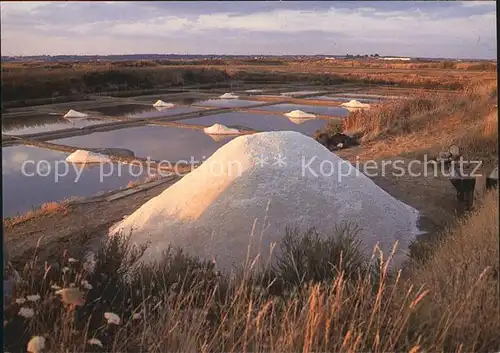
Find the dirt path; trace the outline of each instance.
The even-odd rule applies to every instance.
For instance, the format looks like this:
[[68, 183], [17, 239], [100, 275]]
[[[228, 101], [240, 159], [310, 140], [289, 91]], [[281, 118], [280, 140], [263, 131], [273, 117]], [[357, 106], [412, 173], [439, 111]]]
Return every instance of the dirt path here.
[[111, 225], [134, 211], [144, 203], [170, 186], [174, 182], [168, 182], [152, 188], [111, 202], [103, 201], [91, 203], [71, 204], [62, 212], [55, 212], [33, 218], [15, 226], [4, 228], [4, 236], [11, 255], [11, 260], [15, 267], [23, 264], [32, 257], [39, 241], [39, 257], [43, 260], [60, 255], [64, 249], [78, 250], [88, 238], [96, 238], [104, 234]]

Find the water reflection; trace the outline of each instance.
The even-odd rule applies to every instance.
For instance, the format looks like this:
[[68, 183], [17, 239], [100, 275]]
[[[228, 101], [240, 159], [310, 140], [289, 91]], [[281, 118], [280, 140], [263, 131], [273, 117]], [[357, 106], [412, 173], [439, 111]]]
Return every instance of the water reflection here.
[[284, 104], [279, 104], [261, 107], [259, 107], [259, 110], [265, 110], [283, 112], [287, 112], [295, 110], [300, 110], [309, 113], [318, 115], [337, 116], [344, 117], [349, 115], [349, 111], [341, 107], [314, 106], [310, 105], [305, 105], [282, 103]]
[[67, 119], [57, 115], [46, 114], [44, 115], [40, 115], [26, 116], [9, 119], [2, 119], [2, 133], [10, 135], [21, 135], [53, 131], [72, 128], [81, 128], [92, 125], [101, 124], [106, 121], [98, 119], [87, 118], [85, 119]]
[[253, 106], [258, 105], [263, 103], [263, 102], [235, 99], [211, 99], [209, 100], [201, 101], [196, 104], [196, 105], [203, 106], [227, 108], [230, 107], [236, 107]]
[[182, 123], [189, 124], [196, 124], [210, 126], [217, 123], [227, 126], [244, 126], [257, 131], [296, 131], [307, 135], [311, 135], [318, 129], [326, 125], [327, 120], [321, 119], [313, 119], [306, 121], [302, 121], [299, 125], [296, 123], [289, 120], [286, 116], [247, 113], [233, 112], [213, 115], [196, 118], [183, 120]]
[[18, 145], [18, 146], [2, 147], [3, 211], [4, 217], [26, 212], [46, 202], [60, 201], [73, 196], [80, 197], [88, 197], [102, 192], [106, 192], [126, 186], [129, 181], [142, 180], [146, 175], [140, 175], [140, 170], [136, 167], [124, 164], [106, 164], [91, 168], [80, 169], [79, 166], [63, 162], [68, 154], [31, 146]]
[[327, 100], [336, 101], [347, 102], [351, 100], [356, 100], [360, 102], [366, 103], [377, 102], [381, 102], [382, 100], [383, 99], [375, 98], [365, 98], [359, 97], [354, 95], [346, 97], [347, 96], [337, 96], [331, 95], [333, 96], [321, 96], [308, 98], [306, 99], [315, 100]]
[[105, 115], [112, 116], [119, 116], [136, 119], [157, 118], [179, 114], [187, 113], [201, 110], [201, 108], [193, 107], [176, 107], [165, 109], [158, 109], [152, 105], [151, 106], [135, 104], [126, 104], [128, 105], [123, 105], [108, 107], [97, 108], [93, 109], [93, 110]]
[[106, 148], [110, 146], [127, 149], [133, 151], [136, 156], [145, 158], [149, 157], [154, 160], [167, 160], [171, 161], [188, 160], [192, 157], [196, 160], [201, 160], [204, 156], [208, 157], [225, 143], [215, 141], [201, 131], [193, 129], [145, 125], [144, 126], [101, 132], [61, 139], [51, 141], [51, 142], [74, 146], [80, 148]]

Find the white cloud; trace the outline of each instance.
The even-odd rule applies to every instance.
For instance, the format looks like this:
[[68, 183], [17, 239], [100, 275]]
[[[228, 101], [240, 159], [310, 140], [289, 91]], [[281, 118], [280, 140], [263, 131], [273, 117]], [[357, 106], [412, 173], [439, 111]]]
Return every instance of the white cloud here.
[[331, 33], [337, 34], [341, 33], [347, 36], [360, 36], [368, 38], [373, 38], [384, 36], [391, 38], [396, 36], [412, 38], [416, 37], [447, 38], [457, 37], [466, 38], [477, 38], [478, 33], [485, 38], [495, 38], [495, 28], [496, 16], [494, 12], [461, 18], [436, 18], [419, 10], [415, 10], [411, 12], [395, 11], [387, 12], [361, 12], [349, 10], [332, 9], [328, 11], [312, 11], [280, 10], [240, 15], [232, 15], [225, 13], [218, 13], [202, 15], [195, 19], [190, 19], [178, 17], [160, 17], [145, 23], [130, 22], [117, 24], [110, 27], [108, 31], [114, 34], [161, 36], [173, 35], [179, 31], [185, 32], [190, 31], [195, 33], [210, 30], [238, 30], [260, 32], [297, 33], [308, 31]]
[[495, 8], [496, 6], [496, 1], [461, 1], [460, 4], [464, 7], [470, 7], [468, 8], [475, 7], [491, 7]]
[[[444, 49], [448, 53], [469, 51], [475, 55], [486, 47], [477, 45], [477, 38], [481, 37], [481, 45], [489, 45], [488, 54], [496, 45], [496, 18], [494, 1], [471, 5], [457, 4], [453, 12], [429, 11], [430, 7], [421, 6], [406, 10], [382, 10], [376, 6], [351, 9], [330, 8], [321, 10], [294, 10], [279, 8], [267, 11], [234, 14], [225, 12], [206, 13], [198, 16], [188, 13], [174, 14], [166, 8], [152, 8], [139, 3], [125, 2], [118, 5], [113, 2], [101, 2], [102, 11], [85, 4], [80, 9], [77, 2], [68, 4], [66, 8], [57, 7], [52, 17], [71, 13], [73, 17], [62, 21], [50, 20], [49, 6], [43, 10], [43, 17], [37, 15], [41, 3], [31, 3], [27, 5], [10, 6], [10, 20], [2, 25], [2, 47], [5, 55], [44, 53], [117, 53], [117, 47], [121, 53], [146, 52], [161, 52], [162, 45], [166, 52], [202, 53], [206, 51], [223, 53], [252, 52], [265, 52], [286, 53], [293, 48], [299, 48], [301, 54], [338, 51], [342, 53], [372, 50], [382, 53], [378, 48], [386, 48], [395, 56], [397, 51], [405, 55], [419, 55], [413, 53], [432, 51], [438, 53]], [[21, 13], [30, 15], [26, 22], [33, 25], [19, 25]], [[480, 11], [463, 9], [472, 6], [481, 7]], [[4, 15], [2, 2], [2, 20]]]

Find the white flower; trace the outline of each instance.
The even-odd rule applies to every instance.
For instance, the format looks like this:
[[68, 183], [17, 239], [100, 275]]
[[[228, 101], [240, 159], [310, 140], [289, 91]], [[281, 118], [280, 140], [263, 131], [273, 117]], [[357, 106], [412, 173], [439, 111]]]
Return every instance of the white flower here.
[[64, 272], [62, 273], [65, 273], [69, 271], [71, 269], [68, 267], [63, 267], [62, 271]]
[[29, 301], [35, 302], [39, 300], [40, 299], [40, 295], [36, 294], [34, 295], [30, 295], [25, 298]]
[[138, 313], [134, 313], [132, 317], [133, 320], [136, 320], [141, 319], [141, 314], [140, 312]]
[[95, 338], [93, 338], [88, 340], [88, 344], [92, 345], [96, 345], [102, 348], [103, 348], [102, 342], [99, 340]]
[[105, 312], [104, 315], [105, 318], [108, 322], [108, 324], [112, 324], [119, 325], [120, 323], [120, 317], [117, 315], [113, 313], [109, 312]]
[[27, 351], [31, 353], [41, 353], [45, 347], [45, 338], [41, 336], [35, 336], [31, 338], [31, 339], [28, 343], [27, 347]]
[[87, 280], [83, 280], [81, 283], [83, 287], [84, 288], [88, 290], [89, 290], [93, 289], [93, 287]]
[[14, 301], [16, 301], [16, 303], [21, 305], [25, 303], [26, 299], [24, 298], [18, 298]]
[[73, 258], [69, 258], [68, 261], [70, 263], [76, 263], [79, 261]]
[[60, 290], [61, 288], [61, 287], [57, 285], [53, 285], [50, 287], [54, 290]]
[[21, 308], [20, 309], [18, 315], [22, 316], [26, 318], [30, 318], [34, 316], [34, 310], [31, 308], [23, 307]]

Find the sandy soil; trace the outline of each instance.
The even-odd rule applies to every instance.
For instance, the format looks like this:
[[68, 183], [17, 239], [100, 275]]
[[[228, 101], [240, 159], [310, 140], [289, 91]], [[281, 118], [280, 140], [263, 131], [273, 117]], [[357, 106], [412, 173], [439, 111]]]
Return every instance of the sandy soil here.
[[43, 260], [49, 260], [53, 257], [59, 257], [64, 249], [78, 251], [86, 242], [98, 237], [106, 232], [109, 226], [135, 211], [138, 207], [170, 186], [174, 182], [168, 182], [152, 188], [111, 202], [103, 201], [70, 205], [61, 213], [57, 212], [35, 217], [27, 221], [11, 227], [4, 227], [4, 236], [11, 255], [11, 262], [16, 266], [23, 265], [28, 259], [32, 258], [38, 243], [38, 257]]

